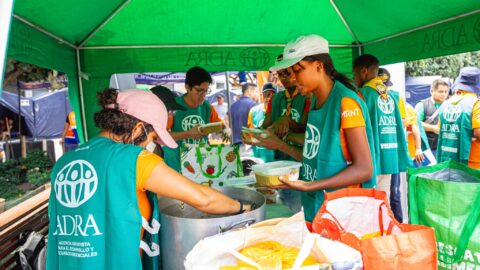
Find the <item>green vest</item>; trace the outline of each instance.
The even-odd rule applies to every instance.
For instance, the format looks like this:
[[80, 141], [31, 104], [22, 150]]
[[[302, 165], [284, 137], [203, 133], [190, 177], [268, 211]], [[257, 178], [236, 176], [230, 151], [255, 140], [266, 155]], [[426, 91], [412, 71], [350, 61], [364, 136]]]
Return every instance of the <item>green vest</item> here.
[[438, 163], [449, 160], [452, 160], [466, 164], [468, 163], [471, 148], [472, 136], [472, 119], [471, 121], [473, 107], [478, 100], [475, 96], [468, 95], [457, 97], [455, 96], [444, 102], [439, 110], [440, 122], [440, 132], [438, 137], [437, 156]]
[[[180, 110], [175, 113], [173, 126], [171, 130], [173, 132], [181, 132], [190, 130], [193, 127], [199, 124], [208, 124], [210, 121], [211, 111], [211, 107], [209, 101], [204, 101], [204, 103], [197, 108], [193, 108], [187, 105], [184, 100], [184, 96], [180, 96], [176, 98], [176, 102], [187, 108], [184, 112]], [[179, 141], [176, 143], [180, 146], [176, 148], [163, 147], [165, 162], [171, 167], [179, 172], [181, 171], [180, 156], [180, 147], [184, 147], [186, 146], [204, 144], [208, 142], [208, 138], [207, 136], [201, 139], [191, 139], [191, 138]]]
[[[272, 100], [272, 105], [271, 118], [273, 123], [285, 114], [287, 106], [287, 99], [285, 93], [286, 90], [276, 93]], [[290, 116], [291, 119], [298, 123], [300, 123], [304, 109], [305, 105], [306, 97], [299, 94], [293, 98], [292, 103], [292, 108]], [[292, 157], [280, 151], [275, 151], [275, 160], [294, 160]]]
[[[251, 109], [250, 111], [254, 128], [261, 128], [264, 120], [265, 116], [264, 104], [259, 104]], [[259, 146], [253, 146], [252, 149], [254, 157], [260, 158], [261, 159], [265, 162], [270, 162], [275, 160], [274, 155], [275, 151], [267, 149], [267, 148]]]
[[[148, 254], [152, 255], [151, 262], [156, 263], [159, 254], [158, 233], [159, 229], [157, 204], [152, 204], [152, 217], [158, 219], [147, 221], [141, 217], [136, 192], [136, 164], [138, 155], [143, 149], [136, 146], [117, 143], [104, 137], [96, 137], [75, 150], [64, 155], [59, 159], [52, 170], [51, 179], [51, 192], [49, 200], [49, 224], [47, 269], [142, 269], [142, 264], [139, 252], [139, 248], [143, 246]], [[157, 242], [148, 244], [139, 239], [143, 221], [145, 230], [145, 237]], [[149, 199], [155, 200], [156, 196], [149, 194]], [[144, 252], [143, 257], [148, 257]], [[151, 232], [153, 236], [147, 234]]]
[[379, 95], [375, 89], [369, 86], [366, 86], [359, 90], [363, 96], [368, 109], [369, 114], [373, 131], [374, 144], [376, 160], [377, 175], [388, 174], [394, 174], [406, 171], [406, 168], [412, 164], [408, 151], [405, 131], [404, 131], [398, 103], [400, 98], [393, 91], [389, 91], [386, 100]]
[[[337, 80], [334, 86], [325, 104], [319, 109], [312, 109], [309, 115], [305, 137], [305, 143], [303, 149], [303, 162], [302, 179], [309, 181], [326, 178], [336, 174], [345, 169], [348, 165], [343, 153], [341, 146], [340, 126], [341, 122], [341, 102], [344, 97], [349, 97], [356, 101], [360, 107], [365, 120], [367, 136], [373, 161], [375, 157], [373, 146], [372, 130], [366, 105], [361, 99], [356, 92], [349, 89]], [[324, 200], [324, 190], [307, 193], [302, 193], [302, 202], [307, 220], [312, 220]], [[362, 187], [371, 188], [376, 185], [375, 169], [372, 178], [368, 181], [362, 184]], [[336, 189], [327, 189], [328, 193]], [[313, 202], [313, 192], [315, 197]], [[374, 169], [376, 164], [373, 164]]]

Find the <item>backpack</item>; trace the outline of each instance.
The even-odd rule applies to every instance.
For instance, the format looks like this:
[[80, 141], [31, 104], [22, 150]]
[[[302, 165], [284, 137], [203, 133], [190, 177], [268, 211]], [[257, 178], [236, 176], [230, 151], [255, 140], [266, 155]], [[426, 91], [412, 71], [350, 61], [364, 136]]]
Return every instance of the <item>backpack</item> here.
[[47, 249], [45, 237], [41, 234], [31, 230], [26, 230], [19, 235], [19, 245], [20, 245], [15, 254], [16, 261], [18, 269], [27, 270], [46, 270], [46, 249]]

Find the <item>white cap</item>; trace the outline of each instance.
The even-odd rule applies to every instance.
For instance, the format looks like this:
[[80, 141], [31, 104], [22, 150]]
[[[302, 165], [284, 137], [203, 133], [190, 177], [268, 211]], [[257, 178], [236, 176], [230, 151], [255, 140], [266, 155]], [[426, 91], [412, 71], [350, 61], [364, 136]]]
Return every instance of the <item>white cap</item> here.
[[289, 42], [285, 47], [283, 53], [283, 59], [270, 68], [270, 71], [276, 71], [287, 68], [301, 61], [304, 57], [313, 55], [329, 53], [328, 41], [322, 37], [314, 34], [310, 34], [312, 35], [301, 36], [296, 39]]

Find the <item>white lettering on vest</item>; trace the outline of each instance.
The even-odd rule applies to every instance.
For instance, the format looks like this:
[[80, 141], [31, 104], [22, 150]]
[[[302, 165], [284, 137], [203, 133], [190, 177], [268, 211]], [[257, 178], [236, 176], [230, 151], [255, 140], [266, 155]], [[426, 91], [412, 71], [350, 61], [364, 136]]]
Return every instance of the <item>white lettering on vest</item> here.
[[317, 171], [315, 167], [315, 169], [310, 166], [309, 164], [303, 163], [304, 169], [305, 180], [316, 180], [317, 178]]
[[341, 117], [344, 118], [354, 117], [359, 115], [360, 113], [360, 112], [358, 108], [357, 108], [353, 110], [347, 110], [342, 113]]
[[57, 215], [57, 227], [53, 235], [68, 236], [72, 235], [77, 236], [80, 234], [82, 236], [88, 236], [92, 235], [94, 236], [103, 234], [99, 229], [94, 218], [92, 214], [89, 214], [85, 223], [83, 223], [83, 219], [81, 215]]
[[396, 120], [394, 116], [381, 116], [379, 120], [379, 126], [396, 126]]
[[446, 152], [457, 153], [458, 153], [458, 148], [452, 147], [443, 146], [441, 147], [442, 151]]
[[441, 131], [444, 132], [453, 132], [458, 133], [460, 132], [459, 125], [457, 124], [442, 124], [441, 127]]
[[382, 143], [381, 145], [381, 149], [394, 149], [398, 148], [398, 144], [396, 143]]

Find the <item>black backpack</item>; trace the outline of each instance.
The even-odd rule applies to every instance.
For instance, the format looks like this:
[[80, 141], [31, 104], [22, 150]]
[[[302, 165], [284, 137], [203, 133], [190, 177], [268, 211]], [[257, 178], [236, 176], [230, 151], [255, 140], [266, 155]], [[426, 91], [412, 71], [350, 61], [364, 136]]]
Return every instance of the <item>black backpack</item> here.
[[46, 241], [44, 236], [34, 231], [30, 230], [26, 230], [19, 235], [19, 247], [15, 255], [18, 269], [27, 270], [46, 270]]

